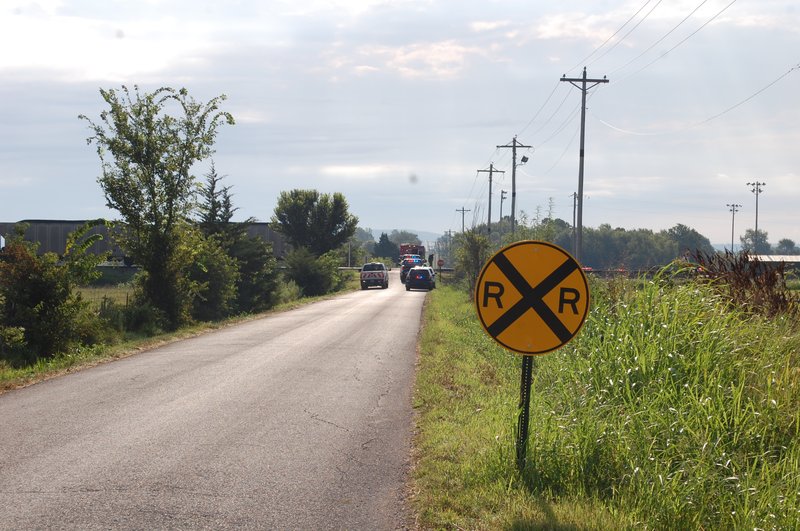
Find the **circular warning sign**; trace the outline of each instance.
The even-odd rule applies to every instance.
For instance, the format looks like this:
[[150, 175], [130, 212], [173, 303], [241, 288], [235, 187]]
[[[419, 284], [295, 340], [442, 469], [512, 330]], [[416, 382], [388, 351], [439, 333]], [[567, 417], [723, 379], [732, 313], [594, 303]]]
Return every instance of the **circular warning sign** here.
[[481, 271], [475, 290], [475, 303], [479, 319], [486, 332], [503, 347], [524, 355], [539, 355], [558, 349], [572, 339], [582, 327], [589, 310], [589, 292], [587, 279], [578, 262], [565, 250], [553, 244], [539, 241], [520, 241], [503, 248], [490, 258]]

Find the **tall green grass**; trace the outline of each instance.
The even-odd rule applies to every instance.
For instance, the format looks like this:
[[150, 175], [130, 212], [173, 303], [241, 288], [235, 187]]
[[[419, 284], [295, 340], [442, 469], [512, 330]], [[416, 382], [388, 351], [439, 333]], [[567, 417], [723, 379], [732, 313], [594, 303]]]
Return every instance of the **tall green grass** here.
[[646, 281], [599, 281], [591, 283], [592, 309], [582, 332], [574, 341], [558, 351], [536, 358], [531, 404], [527, 465], [520, 475], [514, 467], [513, 434], [519, 389], [519, 357], [496, 346], [481, 330], [469, 298], [449, 288], [432, 293], [423, 335], [417, 401], [420, 413], [419, 458], [415, 481], [421, 522], [427, 527], [506, 528], [557, 528], [561, 526], [591, 529], [645, 528], [664, 529], [800, 529], [800, 417], [800, 340], [795, 323], [779, 318], [767, 320], [730, 311], [729, 303], [707, 287], [660, 277]]

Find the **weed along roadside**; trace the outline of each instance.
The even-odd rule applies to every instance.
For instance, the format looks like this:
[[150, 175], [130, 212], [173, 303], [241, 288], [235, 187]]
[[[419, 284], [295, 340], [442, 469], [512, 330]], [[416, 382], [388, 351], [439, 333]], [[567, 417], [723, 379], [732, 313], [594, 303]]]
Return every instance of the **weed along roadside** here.
[[417, 462], [412, 483], [421, 528], [518, 529], [560, 528], [591, 529], [654, 528], [659, 529], [795, 529], [800, 527], [800, 433], [800, 372], [797, 367], [800, 344], [797, 321], [790, 315], [767, 318], [731, 305], [729, 296], [715, 284], [692, 278], [670, 268], [649, 279], [589, 279], [592, 302], [582, 331], [562, 348], [532, 359], [529, 429], [524, 465], [518, 469], [515, 420], [519, 411], [520, 359], [494, 341], [475, 314], [475, 300], [466, 290], [447, 285], [430, 294], [420, 344], [420, 365], [414, 404], [418, 411]]

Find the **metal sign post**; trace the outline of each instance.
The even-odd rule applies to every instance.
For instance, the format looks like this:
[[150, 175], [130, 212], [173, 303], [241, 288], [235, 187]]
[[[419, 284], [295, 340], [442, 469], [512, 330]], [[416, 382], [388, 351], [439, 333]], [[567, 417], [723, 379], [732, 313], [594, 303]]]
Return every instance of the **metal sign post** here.
[[522, 367], [520, 393], [520, 398], [518, 406], [518, 415], [516, 445], [516, 460], [518, 471], [523, 471], [526, 462], [529, 421], [530, 400], [532, 380], [533, 356], [523, 356], [522, 361]]
[[573, 338], [583, 326], [589, 307], [588, 281], [578, 262], [565, 250], [550, 243], [530, 240], [517, 242], [503, 248], [490, 258], [479, 275], [475, 293], [475, 303], [481, 325], [490, 337], [505, 348], [523, 355], [516, 447], [517, 468], [522, 471], [526, 462], [533, 361], [532, 356], [544, 354], [560, 348]]

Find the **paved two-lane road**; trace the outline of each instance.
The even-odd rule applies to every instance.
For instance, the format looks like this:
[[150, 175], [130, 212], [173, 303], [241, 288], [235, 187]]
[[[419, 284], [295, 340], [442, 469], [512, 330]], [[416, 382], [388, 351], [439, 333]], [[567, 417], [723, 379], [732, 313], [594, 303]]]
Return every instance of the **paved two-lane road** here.
[[416, 342], [425, 292], [406, 292], [393, 271], [390, 288], [356, 292], [186, 340], [0, 396], [0, 529], [239, 528], [270, 529], [392, 529], [414, 526], [406, 495], [412, 428], [411, 394], [414, 376]]

